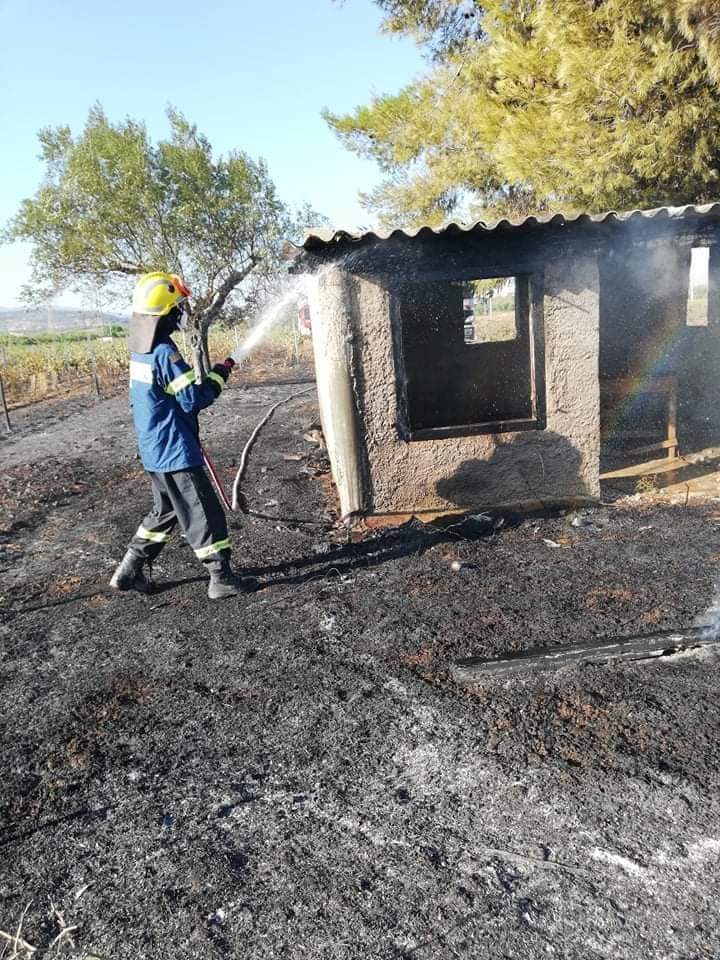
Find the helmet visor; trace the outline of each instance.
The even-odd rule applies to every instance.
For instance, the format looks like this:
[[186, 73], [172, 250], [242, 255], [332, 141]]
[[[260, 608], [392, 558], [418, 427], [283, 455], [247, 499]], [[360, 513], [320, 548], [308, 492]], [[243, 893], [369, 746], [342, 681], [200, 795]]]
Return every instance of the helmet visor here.
[[174, 284], [177, 290], [181, 295], [184, 301], [191, 296], [191, 292], [180, 277], [177, 275], [171, 275]]

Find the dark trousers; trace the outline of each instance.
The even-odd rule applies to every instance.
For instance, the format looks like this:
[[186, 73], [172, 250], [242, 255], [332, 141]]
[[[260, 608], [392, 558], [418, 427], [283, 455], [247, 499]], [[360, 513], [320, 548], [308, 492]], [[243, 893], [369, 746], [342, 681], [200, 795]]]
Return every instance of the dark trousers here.
[[145, 517], [129, 545], [129, 549], [144, 560], [151, 563], [155, 560], [169, 539], [177, 523], [199, 560], [211, 566], [230, 556], [230, 548], [226, 519], [222, 506], [203, 468], [197, 467], [170, 473], [147, 473], [151, 480], [154, 506], [150, 513]]

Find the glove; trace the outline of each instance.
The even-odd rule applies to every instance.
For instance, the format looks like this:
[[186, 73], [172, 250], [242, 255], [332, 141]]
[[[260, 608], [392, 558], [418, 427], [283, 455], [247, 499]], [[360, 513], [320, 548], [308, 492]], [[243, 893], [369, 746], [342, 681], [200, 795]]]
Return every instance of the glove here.
[[234, 362], [230, 357], [223, 362], [213, 365], [212, 372], [220, 376], [226, 383], [234, 365]]
[[231, 360], [229, 366], [226, 360], [225, 362], [213, 365], [209, 373], [207, 382], [214, 388], [216, 397], [222, 393], [223, 385], [227, 383], [233, 364]]

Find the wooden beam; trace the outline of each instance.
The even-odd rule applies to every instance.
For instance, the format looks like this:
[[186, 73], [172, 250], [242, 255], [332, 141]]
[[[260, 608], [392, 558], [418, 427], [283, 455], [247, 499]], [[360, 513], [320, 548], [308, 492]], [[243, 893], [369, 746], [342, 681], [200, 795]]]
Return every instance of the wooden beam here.
[[643, 636], [588, 641], [562, 646], [546, 648], [535, 648], [525, 651], [493, 657], [473, 657], [456, 661], [451, 668], [451, 676], [457, 683], [465, 684], [477, 683], [484, 679], [507, 677], [542, 670], [554, 670], [586, 663], [603, 663], [611, 661], [627, 661], [651, 659], [680, 652], [685, 650], [720, 644], [720, 633], [699, 627], [676, 632], [659, 632]]
[[669, 459], [674, 459], [678, 453], [678, 432], [677, 428], [678, 414], [678, 405], [677, 380], [674, 389], [669, 392], [668, 397], [667, 438], [670, 443], [667, 455]]
[[640, 447], [634, 447], [624, 452], [629, 455], [636, 454], [640, 455], [653, 452], [656, 450], [665, 450], [678, 446], [675, 440], [666, 440]]

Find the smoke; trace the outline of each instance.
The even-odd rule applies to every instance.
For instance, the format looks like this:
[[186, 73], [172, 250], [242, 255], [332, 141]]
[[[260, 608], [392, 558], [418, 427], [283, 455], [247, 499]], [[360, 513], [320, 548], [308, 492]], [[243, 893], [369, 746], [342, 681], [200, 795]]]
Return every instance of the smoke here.
[[720, 639], [720, 584], [716, 584], [714, 595], [709, 607], [701, 614], [696, 619], [694, 625], [702, 630], [702, 639], [715, 640]]

